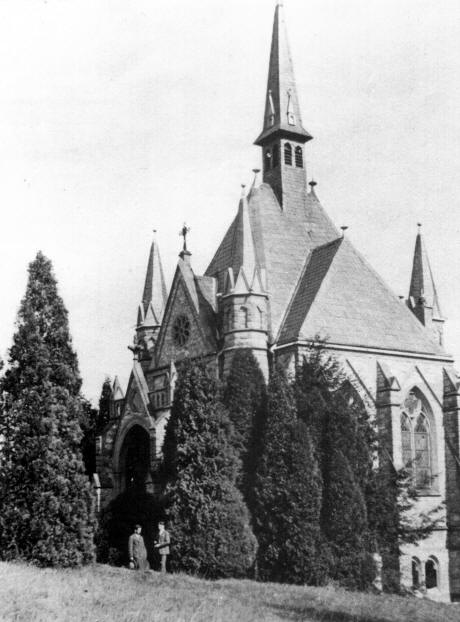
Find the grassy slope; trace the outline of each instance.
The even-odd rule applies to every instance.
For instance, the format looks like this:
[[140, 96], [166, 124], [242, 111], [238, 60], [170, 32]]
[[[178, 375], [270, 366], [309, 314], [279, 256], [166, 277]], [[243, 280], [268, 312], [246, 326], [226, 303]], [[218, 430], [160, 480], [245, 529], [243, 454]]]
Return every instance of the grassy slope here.
[[460, 618], [460, 607], [453, 605], [443, 605], [416, 599], [351, 593], [331, 588], [311, 588], [231, 580], [210, 582], [182, 575], [169, 575], [164, 577], [157, 573], [143, 573], [104, 566], [96, 566], [79, 570], [43, 570], [24, 565], [0, 563], [0, 621], [50, 622], [54, 620], [80, 622], [267, 622], [284, 620], [309, 622], [316, 620], [338, 622], [458, 622]]

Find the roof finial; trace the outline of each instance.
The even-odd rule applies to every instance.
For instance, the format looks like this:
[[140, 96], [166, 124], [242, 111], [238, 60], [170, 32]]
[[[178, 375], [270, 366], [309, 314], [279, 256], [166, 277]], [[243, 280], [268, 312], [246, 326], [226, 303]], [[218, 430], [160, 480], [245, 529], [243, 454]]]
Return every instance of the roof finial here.
[[244, 198], [245, 196], [245, 192], [246, 184], [241, 184], [242, 191], [241, 192], [241, 197]]
[[345, 237], [345, 233], [348, 228], [348, 226], [341, 226], [340, 228], [342, 231], [342, 237]]
[[256, 168], [252, 169], [252, 170], [254, 174], [253, 186], [255, 186], [257, 181], [258, 174], [260, 173], [260, 169]]
[[419, 223], [417, 223], [418, 230], [418, 234], [422, 233], [421, 232], [421, 229], [422, 225], [419, 221]]
[[188, 253], [186, 237], [189, 232], [190, 232], [190, 228], [186, 226], [188, 225], [184, 222], [184, 224], [180, 232], [179, 231], [179, 236], [183, 237], [183, 247], [182, 251], [185, 253]]

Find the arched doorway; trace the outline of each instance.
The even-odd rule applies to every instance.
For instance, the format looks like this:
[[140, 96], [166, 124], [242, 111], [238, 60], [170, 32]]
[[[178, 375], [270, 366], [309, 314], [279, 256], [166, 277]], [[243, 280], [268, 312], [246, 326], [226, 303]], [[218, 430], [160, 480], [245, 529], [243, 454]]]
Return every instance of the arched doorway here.
[[140, 492], [153, 492], [153, 485], [150, 470], [150, 440], [148, 432], [141, 425], [134, 425], [127, 433], [123, 441], [120, 458], [121, 491], [130, 490], [136, 490]]

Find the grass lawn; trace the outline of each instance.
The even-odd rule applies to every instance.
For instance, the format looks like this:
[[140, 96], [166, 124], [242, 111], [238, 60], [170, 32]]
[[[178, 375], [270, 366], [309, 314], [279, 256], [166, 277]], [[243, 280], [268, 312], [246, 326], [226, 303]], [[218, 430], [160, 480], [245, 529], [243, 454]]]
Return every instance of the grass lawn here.
[[460, 606], [439, 604], [424, 600], [383, 595], [379, 596], [348, 592], [331, 587], [317, 588], [258, 583], [250, 581], [225, 580], [212, 582], [181, 575], [162, 575], [152, 572], [144, 573], [99, 565], [77, 570], [38, 569], [28, 565], [0, 563], [0, 620], [20, 622], [51, 622], [55, 620], [79, 622], [274, 622], [282, 621], [361, 622], [460, 622]]

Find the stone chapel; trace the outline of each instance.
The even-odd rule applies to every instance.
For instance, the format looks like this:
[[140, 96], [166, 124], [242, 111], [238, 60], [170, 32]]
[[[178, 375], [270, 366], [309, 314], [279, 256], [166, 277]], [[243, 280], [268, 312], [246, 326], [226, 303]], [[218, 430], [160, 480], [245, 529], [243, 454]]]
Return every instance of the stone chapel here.
[[443, 340], [443, 317], [420, 226], [416, 237], [412, 271], [407, 301], [396, 296], [326, 214], [317, 195], [314, 181], [306, 182], [305, 153], [312, 136], [303, 126], [281, 2], [275, 11], [262, 130], [254, 142], [262, 151], [262, 179], [241, 196], [236, 214], [204, 275], [194, 273], [184, 227], [184, 243], [170, 289], [166, 287], [157, 240], [151, 245], [141, 302], [138, 307], [132, 369], [126, 393], [115, 379], [112, 396], [111, 419], [97, 443], [97, 467], [102, 507], [135, 482], [154, 494], [157, 488], [156, 473], [161, 456], [163, 436], [173, 395], [176, 365], [184, 357], [203, 356], [221, 377], [225, 377], [236, 350], [251, 348], [267, 378], [270, 360], [278, 360], [291, 372], [317, 334], [327, 339], [326, 347], [341, 363], [357, 392], [378, 424], [392, 463], [398, 468], [411, 461], [418, 493], [417, 507], [424, 512], [445, 502], [442, 525], [418, 545], [406, 546], [400, 559], [402, 582], [409, 586], [424, 582], [429, 596], [441, 600], [460, 600], [460, 383]]

